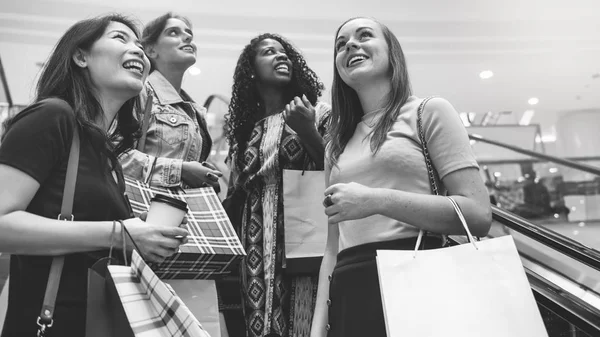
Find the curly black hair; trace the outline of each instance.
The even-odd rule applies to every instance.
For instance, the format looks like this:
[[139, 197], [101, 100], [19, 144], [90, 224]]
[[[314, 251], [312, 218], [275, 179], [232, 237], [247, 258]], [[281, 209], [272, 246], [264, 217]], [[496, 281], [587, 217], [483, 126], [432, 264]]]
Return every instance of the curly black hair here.
[[296, 96], [305, 95], [314, 106], [324, 89], [324, 85], [313, 70], [309, 68], [303, 56], [285, 39], [277, 34], [266, 33], [253, 38], [243, 50], [238, 60], [234, 74], [234, 82], [232, 88], [232, 94], [224, 126], [226, 136], [230, 150], [229, 156], [231, 156], [237, 144], [237, 157], [239, 161], [256, 122], [263, 117], [262, 105], [253, 74], [255, 73], [254, 64], [258, 44], [265, 39], [272, 39], [279, 42], [283, 47], [287, 56], [292, 64], [292, 78], [290, 82], [284, 89], [284, 101], [290, 101]]

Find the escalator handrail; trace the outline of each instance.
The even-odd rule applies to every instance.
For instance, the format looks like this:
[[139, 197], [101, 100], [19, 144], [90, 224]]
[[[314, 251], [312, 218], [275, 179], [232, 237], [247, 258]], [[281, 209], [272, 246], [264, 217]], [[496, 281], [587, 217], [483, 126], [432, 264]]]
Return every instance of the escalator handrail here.
[[493, 205], [492, 204], [493, 219], [501, 223], [509, 228], [525, 235], [554, 249], [559, 252], [585, 264], [600, 272], [600, 252], [595, 250], [544, 227], [536, 225], [508, 211]]
[[528, 280], [535, 298], [539, 305], [544, 307], [591, 336], [600, 336], [600, 319], [596, 309], [588, 305], [584, 302], [557, 286], [545, 280], [534, 273], [527, 272]]
[[218, 94], [212, 94], [206, 99], [204, 104], [203, 106], [207, 109], [208, 109], [213, 100], [217, 99], [223, 102], [227, 105], [229, 105], [230, 101], [231, 100], [224, 95]]
[[507, 149], [536, 158], [551, 162], [582, 171], [593, 174], [600, 177], [600, 168], [593, 166], [580, 163], [574, 161], [553, 156], [525, 149], [512, 145], [507, 144], [494, 140], [487, 139], [479, 135], [473, 134], [469, 134], [469, 139], [501, 147]]

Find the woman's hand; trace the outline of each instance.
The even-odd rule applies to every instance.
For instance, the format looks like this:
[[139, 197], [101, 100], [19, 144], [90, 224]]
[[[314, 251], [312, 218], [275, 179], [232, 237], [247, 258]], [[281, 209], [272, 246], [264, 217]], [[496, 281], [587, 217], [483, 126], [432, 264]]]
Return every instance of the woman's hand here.
[[376, 213], [374, 205], [374, 189], [368, 187], [354, 182], [346, 184], [342, 183], [332, 185], [325, 190], [325, 195], [324, 206], [326, 207], [325, 212], [329, 218], [328, 220], [329, 224], [335, 224], [343, 221], [361, 219], [372, 215]]
[[295, 97], [293, 101], [286, 105], [286, 106], [283, 116], [287, 125], [289, 125], [292, 130], [294, 130], [302, 142], [305, 149], [312, 160], [316, 165], [317, 169], [322, 169], [324, 164], [324, 151], [325, 145], [323, 139], [316, 126], [316, 113], [315, 108], [304, 94], [301, 98]]
[[211, 186], [219, 193], [220, 189], [219, 178], [223, 176], [223, 174], [210, 164], [205, 162], [204, 163], [194, 162], [183, 162], [182, 167], [181, 178], [184, 183], [192, 188], [195, 188]]
[[299, 135], [304, 134], [313, 129], [317, 130], [315, 126], [316, 114], [315, 109], [308, 99], [303, 94], [302, 98], [296, 97], [288, 104], [287, 104], [283, 115], [286, 123]]
[[140, 218], [132, 218], [124, 221], [124, 225], [127, 229], [132, 239], [140, 250], [140, 254], [146, 259], [151, 262], [160, 262], [178, 252], [180, 245], [186, 242], [189, 232], [184, 228], [168, 226], [159, 226], [151, 225], [145, 222]]
[[[143, 212], [139, 214], [139, 218], [143, 221], [145, 222], [147, 219], [148, 212]], [[181, 223], [179, 227], [184, 228], [186, 228], [186, 226], [188, 222], [188, 220], [186, 216], [184, 216]], [[186, 237], [179, 236], [176, 238], [180, 239], [180, 240], [182, 244], [186, 244], [188, 242], [188, 238]]]

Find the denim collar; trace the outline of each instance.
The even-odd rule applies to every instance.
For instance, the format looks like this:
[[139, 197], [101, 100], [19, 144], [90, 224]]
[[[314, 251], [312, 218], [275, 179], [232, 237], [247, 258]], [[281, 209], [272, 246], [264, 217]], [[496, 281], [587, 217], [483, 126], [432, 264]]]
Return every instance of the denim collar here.
[[186, 92], [182, 89], [180, 95], [165, 77], [157, 70], [154, 70], [148, 77], [148, 81], [154, 90], [160, 104], [173, 104], [182, 103], [186, 101], [193, 102], [193, 101]]

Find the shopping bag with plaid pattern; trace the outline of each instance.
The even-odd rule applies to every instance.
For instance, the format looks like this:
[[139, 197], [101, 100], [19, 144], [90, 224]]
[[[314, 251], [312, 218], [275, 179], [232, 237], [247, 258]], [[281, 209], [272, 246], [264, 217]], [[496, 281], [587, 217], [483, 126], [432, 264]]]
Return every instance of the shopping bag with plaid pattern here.
[[124, 311], [128, 327], [132, 333], [124, 333], [138, 337], [210, 337], [183, 302], [169, 286], [159, 279], [157, 275], [150, 269], [137, 252], [133, 250], [131, 266], [108, 266], [109, 291], [112, 295], [111, 301], [120, 303], [119, 311]]
[[156, 187], [125, 177], [126, 192], [131, 204], [133, 211], [136, 216], [148, 210], [152, 197], [156, 194], [162, 194], [185, 201], [188, 205], [187, 222], [187, 228], [189, 232], [188, 242], [180, 247], [180, 251], [159, 264], [149, 264], [153, 271], [162, 279], [214, 279], [227, 274], [233, 269], [245, 254], [243, 247], [218, 197], [212, 188], [178, 189]]

